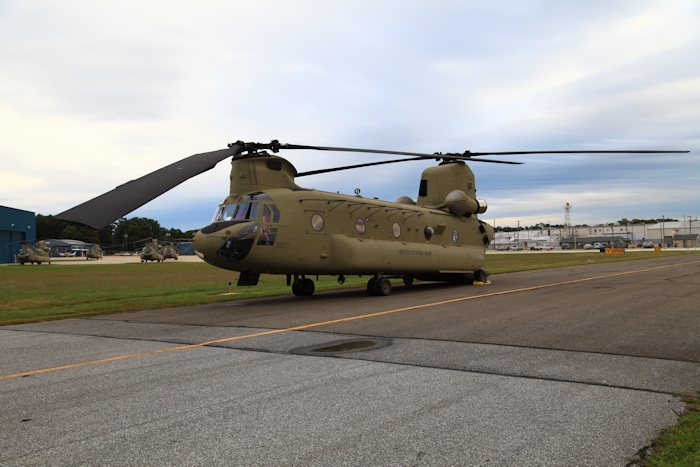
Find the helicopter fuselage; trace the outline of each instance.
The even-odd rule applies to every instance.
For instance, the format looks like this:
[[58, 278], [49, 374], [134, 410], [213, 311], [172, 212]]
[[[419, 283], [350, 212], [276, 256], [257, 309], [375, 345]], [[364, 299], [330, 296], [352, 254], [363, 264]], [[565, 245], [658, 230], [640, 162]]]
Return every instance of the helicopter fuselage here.
[[49, 248], [46, 245], [46, 241], [40, 241], [35, 248], [27, 243], [23, 243], [17, 257], [18, 262], [22, 265], [26, 263], [35, 264], [33, 263], [41, 264], [45, 262], [51, 263], [50, 252]]
[[[288, 180], [280, 186], [240, 184], [237, 179], [249, 180], [253, 170], [258, 180], [265, 177], [261, 172], [269, 169], [263, 161], [246, 160], [245, 170], [234, 159], [232, 173], [232, 194], [219, 207], [212, 223], [197, 233], [194, 240], [195, 251], [207, 262], [221, 268], [240, 271], [243, 284], [252, 285], [261, 273], [293, 275], [364, 275], [380, 277], [406, 277], [431, 280], [466, 281], [483, 268], [485, 251], [493, 236], [493, 229], [474, 215], [457, 215], [445, 208], [418, 205], [404, 197], [404, 202], [390, 202], [374, 199], [301, 188]], [[281, 164], [283, 173], [288, 165]], [[475, 191], [472, 182], [468, 189]], [[295, 172], [288, 173], [291, 179]]]

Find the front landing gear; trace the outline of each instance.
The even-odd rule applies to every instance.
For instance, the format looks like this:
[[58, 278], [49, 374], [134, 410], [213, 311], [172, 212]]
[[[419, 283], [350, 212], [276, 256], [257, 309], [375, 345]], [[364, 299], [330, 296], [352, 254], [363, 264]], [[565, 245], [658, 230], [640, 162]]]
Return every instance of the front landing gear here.
[[488, 274], [487, 271], [482, 270], [478, 270], [473, 273], [474, 281], [481, 282], [483, 283], [486, 282]]

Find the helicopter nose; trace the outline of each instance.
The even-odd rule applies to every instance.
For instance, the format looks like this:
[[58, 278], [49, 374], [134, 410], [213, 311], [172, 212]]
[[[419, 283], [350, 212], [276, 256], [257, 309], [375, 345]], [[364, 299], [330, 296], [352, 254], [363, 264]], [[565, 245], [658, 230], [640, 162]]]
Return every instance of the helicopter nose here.
[[205, 251], [209, 249], [211, 245], [211, 240], [210, 235], [205, 234], [204, 235], [200, 229], [194, 236], [193, 241], [193, 245], [195, 253], [199, 257], [204, 260], [204, 255]]
[[245, 222], [213, 232], [209, 228], [205, 228], [197, 232], [193, 240], [195, 252], [199, 257], [208, 262], [214, 264], [223, 260], [228, 263], [234, 263], [242, 261], [248, 254], [253, 246], [258, 229], [258, 225], [250, 222]]

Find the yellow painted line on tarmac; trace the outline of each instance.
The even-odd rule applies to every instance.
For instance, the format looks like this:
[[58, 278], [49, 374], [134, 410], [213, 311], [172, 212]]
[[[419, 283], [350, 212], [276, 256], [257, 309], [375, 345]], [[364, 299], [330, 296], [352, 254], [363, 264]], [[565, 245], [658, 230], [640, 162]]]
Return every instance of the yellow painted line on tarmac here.
[[547, 284], [463, 297], [401, 308], [349, 317], [297, 326], [219, 339], [198, 343], [167, 348], [83, 362], [5, 375], [0, 375], [0, 380], [9, 379], [74, 368], [122, 360], [163, 353], [207, 346], [214, 344], [301, 330], [386, 315], [449, 304], [459, 302], [523, 292], [616, 277], [699, 263], [700, 261], [694, 261], [610, 274]]

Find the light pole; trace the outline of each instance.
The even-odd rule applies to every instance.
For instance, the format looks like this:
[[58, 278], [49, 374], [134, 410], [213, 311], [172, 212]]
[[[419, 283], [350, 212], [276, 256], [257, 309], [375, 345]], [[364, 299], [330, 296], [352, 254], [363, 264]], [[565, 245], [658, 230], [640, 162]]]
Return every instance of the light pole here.
[[126, 251], [126, 247], [128, 236], [129, 235], [125, 233], [123, 236], [124, 240], [123, 251], [124, 252]]

